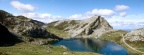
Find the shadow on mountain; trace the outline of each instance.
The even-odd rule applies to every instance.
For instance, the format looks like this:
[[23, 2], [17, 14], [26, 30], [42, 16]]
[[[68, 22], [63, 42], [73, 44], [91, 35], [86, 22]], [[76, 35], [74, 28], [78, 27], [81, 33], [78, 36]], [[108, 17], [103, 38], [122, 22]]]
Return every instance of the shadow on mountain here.
[[0, 25], [0, 46], [11, 46], [17, 44], [15, 43], [23, 42], [17, 38], [17, 36], [9, 32], [7, 28], [1, 24]]
[[[9, 44], [6, 44], [7, 45], [9, 45], [10, 42], [11, 44], [15, 44], [17, 41], [17, 39], [19, 39], [23, 41], [24, 42], [29, 42], [27, 43], [32, 42], [30, 43], [36, 42], [34, 43], [38, 44], [42, 42], [46, 43], [44, 42], [46, 42], [58, 40], [60, 40], [63, 38], [60, 38], [54, 34], [53, 34], [49, 32], [44, 28], [43, 29], [43, 25], [45, 25], [45, 23], [35, 20], [28, 18], [24, 16], [14, 16], [11, 14], [3, 10], [0, 10], [0, 23], [2, 24], [1, 27], [0, 32], [1, 30], [0, 34], [1, 32], [0, 37], [1, 37], [0, 40], [0, 45], [6, 45], [4, 44], [7, 43]], [[14, 35], [10, 33], [14, 33], [16, 35]], [[10, 31], [10, 32], [8, 31], [9, 29]]]
[[33, 38], [40, 38], [47, 39], [45, 38], [57, 39], [61, 40], [63, 38], [60, 38], [57, 36], [51, 33], [50, 33], [47, 31], [41, 28], [33, 28], [35, 29], [28, 30], [26, 34], [23, 35], [26, 35], [31, 36]]

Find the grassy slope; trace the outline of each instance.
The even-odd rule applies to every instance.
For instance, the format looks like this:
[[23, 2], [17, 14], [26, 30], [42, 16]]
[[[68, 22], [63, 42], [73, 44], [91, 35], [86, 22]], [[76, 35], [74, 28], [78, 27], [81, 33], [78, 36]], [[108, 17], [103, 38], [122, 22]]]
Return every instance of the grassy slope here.
[[0, 52], [2, 52], [6, 53], [10, 55], [61, 55], [65, 54], [70, 55], [101, 55], [99, 54], [87, 52], [72, 52], [68, 50], [63, 48], [63, 47], [58, 46], [46, 45], [36, 45], [25, 43], [20, 43], [18, 44], [14, 45], [16, 46], [4, 47], [0, 47]]
[[130, 44], [133, 48], [134, 47], [139, 50], [144, 52], [144, 42], [142, 41], [135, 41], [133, 42], [127, 41], [125, 42], [129, 43], [129, 46]]
[[[67, 32], [64, 32], [68, 30], [65, 30], [66, 27], [71, 26], [78, 24], [78, 20], [65, 21], [55, 26], [55, 23], [57, 23], [59, 21], [51, 22], [51, 23], [47, 24], [47, 27], [46, 28], [48, 32], [52, 33], [62, 38], [69, 38], [70, 35]], [[74, 27], [77, 28], [77, 27]], [[65, 31], [64, 30], [65, 30]]]
[[62, 38], [64, 38], [69, 37], [68, 32], [67, 34], [64, 30], [63, 32], [64, 27], [65, 27], [69, 24], [66, 22], [64, 22], [58, 25], [59, 26], [54, 26], [56, 22], [59, 22], [57, 21], [53, 22], [52, 22], [47, 25], [46, 29], [47, 31], [56, 35]]
[[100, 38], [106, 40], [113, 41], [111, 42], [116, 42], [120, 44], [120, 43], [122, 37], [122, 33], [124, 36], [127, 32], [126, 31], [118, 30], [119, 31], [114, 31], [103, 34]]
[[[124, 35], [128, 32], [120, 30], [117, 31], [109, 32], [104, 34], [99, 38], [101, 39], [111, 41], [119, 44], [126, 48], [130, 54], [130, 55], [134, 55], [137, 54], [135, 55], [141, 54], [134, 51], [125, 45], [122, 41], [122, 35]], [[128, 44], [129, 44], [129, 43], [128, 42]]]
[[0, 55], [8, 55], [8, 54], [0, 52]]
[[62, 38], [68, 38], [69, 36], [69, 34], [65, 32], [62, 30], [61, 30], [54, 28], [49, 27], [48, 29], [47, 27], [47, 31], [52, 33]]

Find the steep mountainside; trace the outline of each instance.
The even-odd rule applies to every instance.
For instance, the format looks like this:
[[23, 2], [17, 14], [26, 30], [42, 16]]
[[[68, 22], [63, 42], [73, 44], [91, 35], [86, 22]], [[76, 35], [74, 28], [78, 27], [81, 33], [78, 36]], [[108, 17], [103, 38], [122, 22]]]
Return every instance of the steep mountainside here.
[[[98, 37], [104, 33], [107, 32], [114, 30], [113, 29], [109, 24], [103, 17], [99, 16], [94, 16], [85, 20], [68, 20], [56, 21], [48, 24], [47, 27], [48, 28], [53, 28], [64, 31], [65, 32], [71, 36], [69, 37]], [[53, 31], [55, 31], [54, 29]]]
[[45, 39], [49, 38], [54, 39], [62, 39], [60, 38], [55, 35], [48, 32], [43, 28], [41, 27], [45, 24], [44, 23], [34, 20], [27, 18], [23, 16], [14, 16], [10, 14], [9, 13], [2, 10], [0, 10], [0, 23], [7, 27], [10, 31], [16, 35], [24, 41], [34, 41], [36, 39], [40, 38], [41, 39]]

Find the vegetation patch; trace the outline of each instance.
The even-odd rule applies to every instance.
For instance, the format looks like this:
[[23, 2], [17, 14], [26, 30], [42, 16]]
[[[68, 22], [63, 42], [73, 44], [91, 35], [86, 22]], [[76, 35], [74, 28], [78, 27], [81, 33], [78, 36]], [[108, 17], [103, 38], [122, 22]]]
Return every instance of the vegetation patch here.
[[121, 30], [117, 30], [119, 31], [112, 31], [104, 34], [99, 38], [106, 40], [113, 41], [111, 42], [116, 42], [120, 44], [120, 42], [123, 34], [124, 35], [128, 32]]
[[[104, 34], [99, 38], [101, 39], [111, 41], [121, 45], [122, 46], [126, 48], [129, 54], [130, 55], [140, 55], [142, 53], [139, 53], [135, 51], [134, 51], [123, 43], [122, 38], [127, 32], [122, 30], [117, 30], [119, 31], [112, 31]], [[129, 44], [128, 41], [127, 43]]]
[[144, 42], [142, 41], [131, 41], [133, 42], [126, 40], [127, 43], [131, 46], [135, 48], [144, 52]]
[[60, 30], [65, 30], [63, 29], [69, 26], [69, 25], [67, 21], [65, 21], [56, 26], [54, 27]]
[[62, 38], [68, 38], [69, 36], [69, 34], [63, 30], [70, 25], [72, 25], [76, 24], [76, 21], [74, 20], [72, 20], [69, 24], [68, 21], [65, 21], [61, 23], [58, 25], [54, 26], [56, 22], [59, 22], [57, 21], [53, 22], [48, 24], [46, 28], [47, 31], [56, 35], [57, 36], [61, 37]]
[[48, 32], [55, 34], [57, 36], [62, 37], [60, 38], [65, 38], [69, 37], [69, 34], [66, 32], [62, 30], [60, 30], [56, 28], [46, 28]]
[[52, 22], [46, 25], [49, 26], [47, 27], [53, 28], [56, 22], [57, 22], [59, 21], [55, 21], [53, 22]]
[[77, 21], [76, 20], [72, 20], [69, 24], [75, 25], [76, 23], [77, 25]]
[[64, 48], [60, 46], [45, 45], [36, 45], [25, 43], [20, 43], [14, 46], [6, 47], [0, 47], [0, 54], [3, 54], [3, 52], [8, 54], [11, 55], [101, 55], [99, 54], [87, 52], [75, 52], [69, 51], [69, 50]]
[[0, 52], [0, 55], [8, 55], [8, 54]]

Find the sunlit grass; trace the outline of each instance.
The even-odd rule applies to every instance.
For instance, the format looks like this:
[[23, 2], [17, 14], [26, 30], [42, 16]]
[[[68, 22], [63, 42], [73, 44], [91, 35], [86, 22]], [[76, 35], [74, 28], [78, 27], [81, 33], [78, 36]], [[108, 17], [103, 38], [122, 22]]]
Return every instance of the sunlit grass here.
[[[116, 43], [122, 46], [127, 49], [129, 54], [132, 55], [137, 55], [142, 53], [139, 53], [133, 50], [127, 46], [123, 43], [122, 38], [123, 36], [121, 35], [125, 35], [127, 32], [126, 31], [118, 30], [119, 31], [114, 31], [103, 34], [100, 38], [101, 39], [111, 41]], [[127, 42], [127, 43], [131, 45], [132, 44], [133, 45], [137, 45], [136, 44]], [[139, 42], [139, 44], [140, 44], [140, 43]], [[142, 46], [142, 45], [141, 44], [141, 46]], [[134, 47], [135, 46], [133, 46], [133, 47]], [[139, 47], [138, 46], [138, 48], [139, 48]]]
[[118, 30], [119, 31], [114, 31], [103, 34], [100, 38], [100, 39], [107, 40], [114, 42], [116, 42], [120, 44], [120, 41], [122, 37], [123, 34], [124, 36], [127, 32], [126, 31]]
[[25, 43], [18, 43], [20, 44], [16, 44], [15, 46], [4, 47], [0, 47], [0, 52], [2, 52], [6, 53], [10, 55], [65, 55], [63, 54], [70, 55], [92, 55], [90, 54], [95, 55], [99, 55], [99, 54], [87, 52], [75, 52], [69, 51], [69, 50], [64, 48], [60, 46], [45, 45], [37, 45]]
[[60, 30], [55, 28], [47, 28], [47, 31], [52, 33], [62, 38], [68, 38], [69, 36], [69, 34], [68, 33], [63, 31], [64, 30]]

